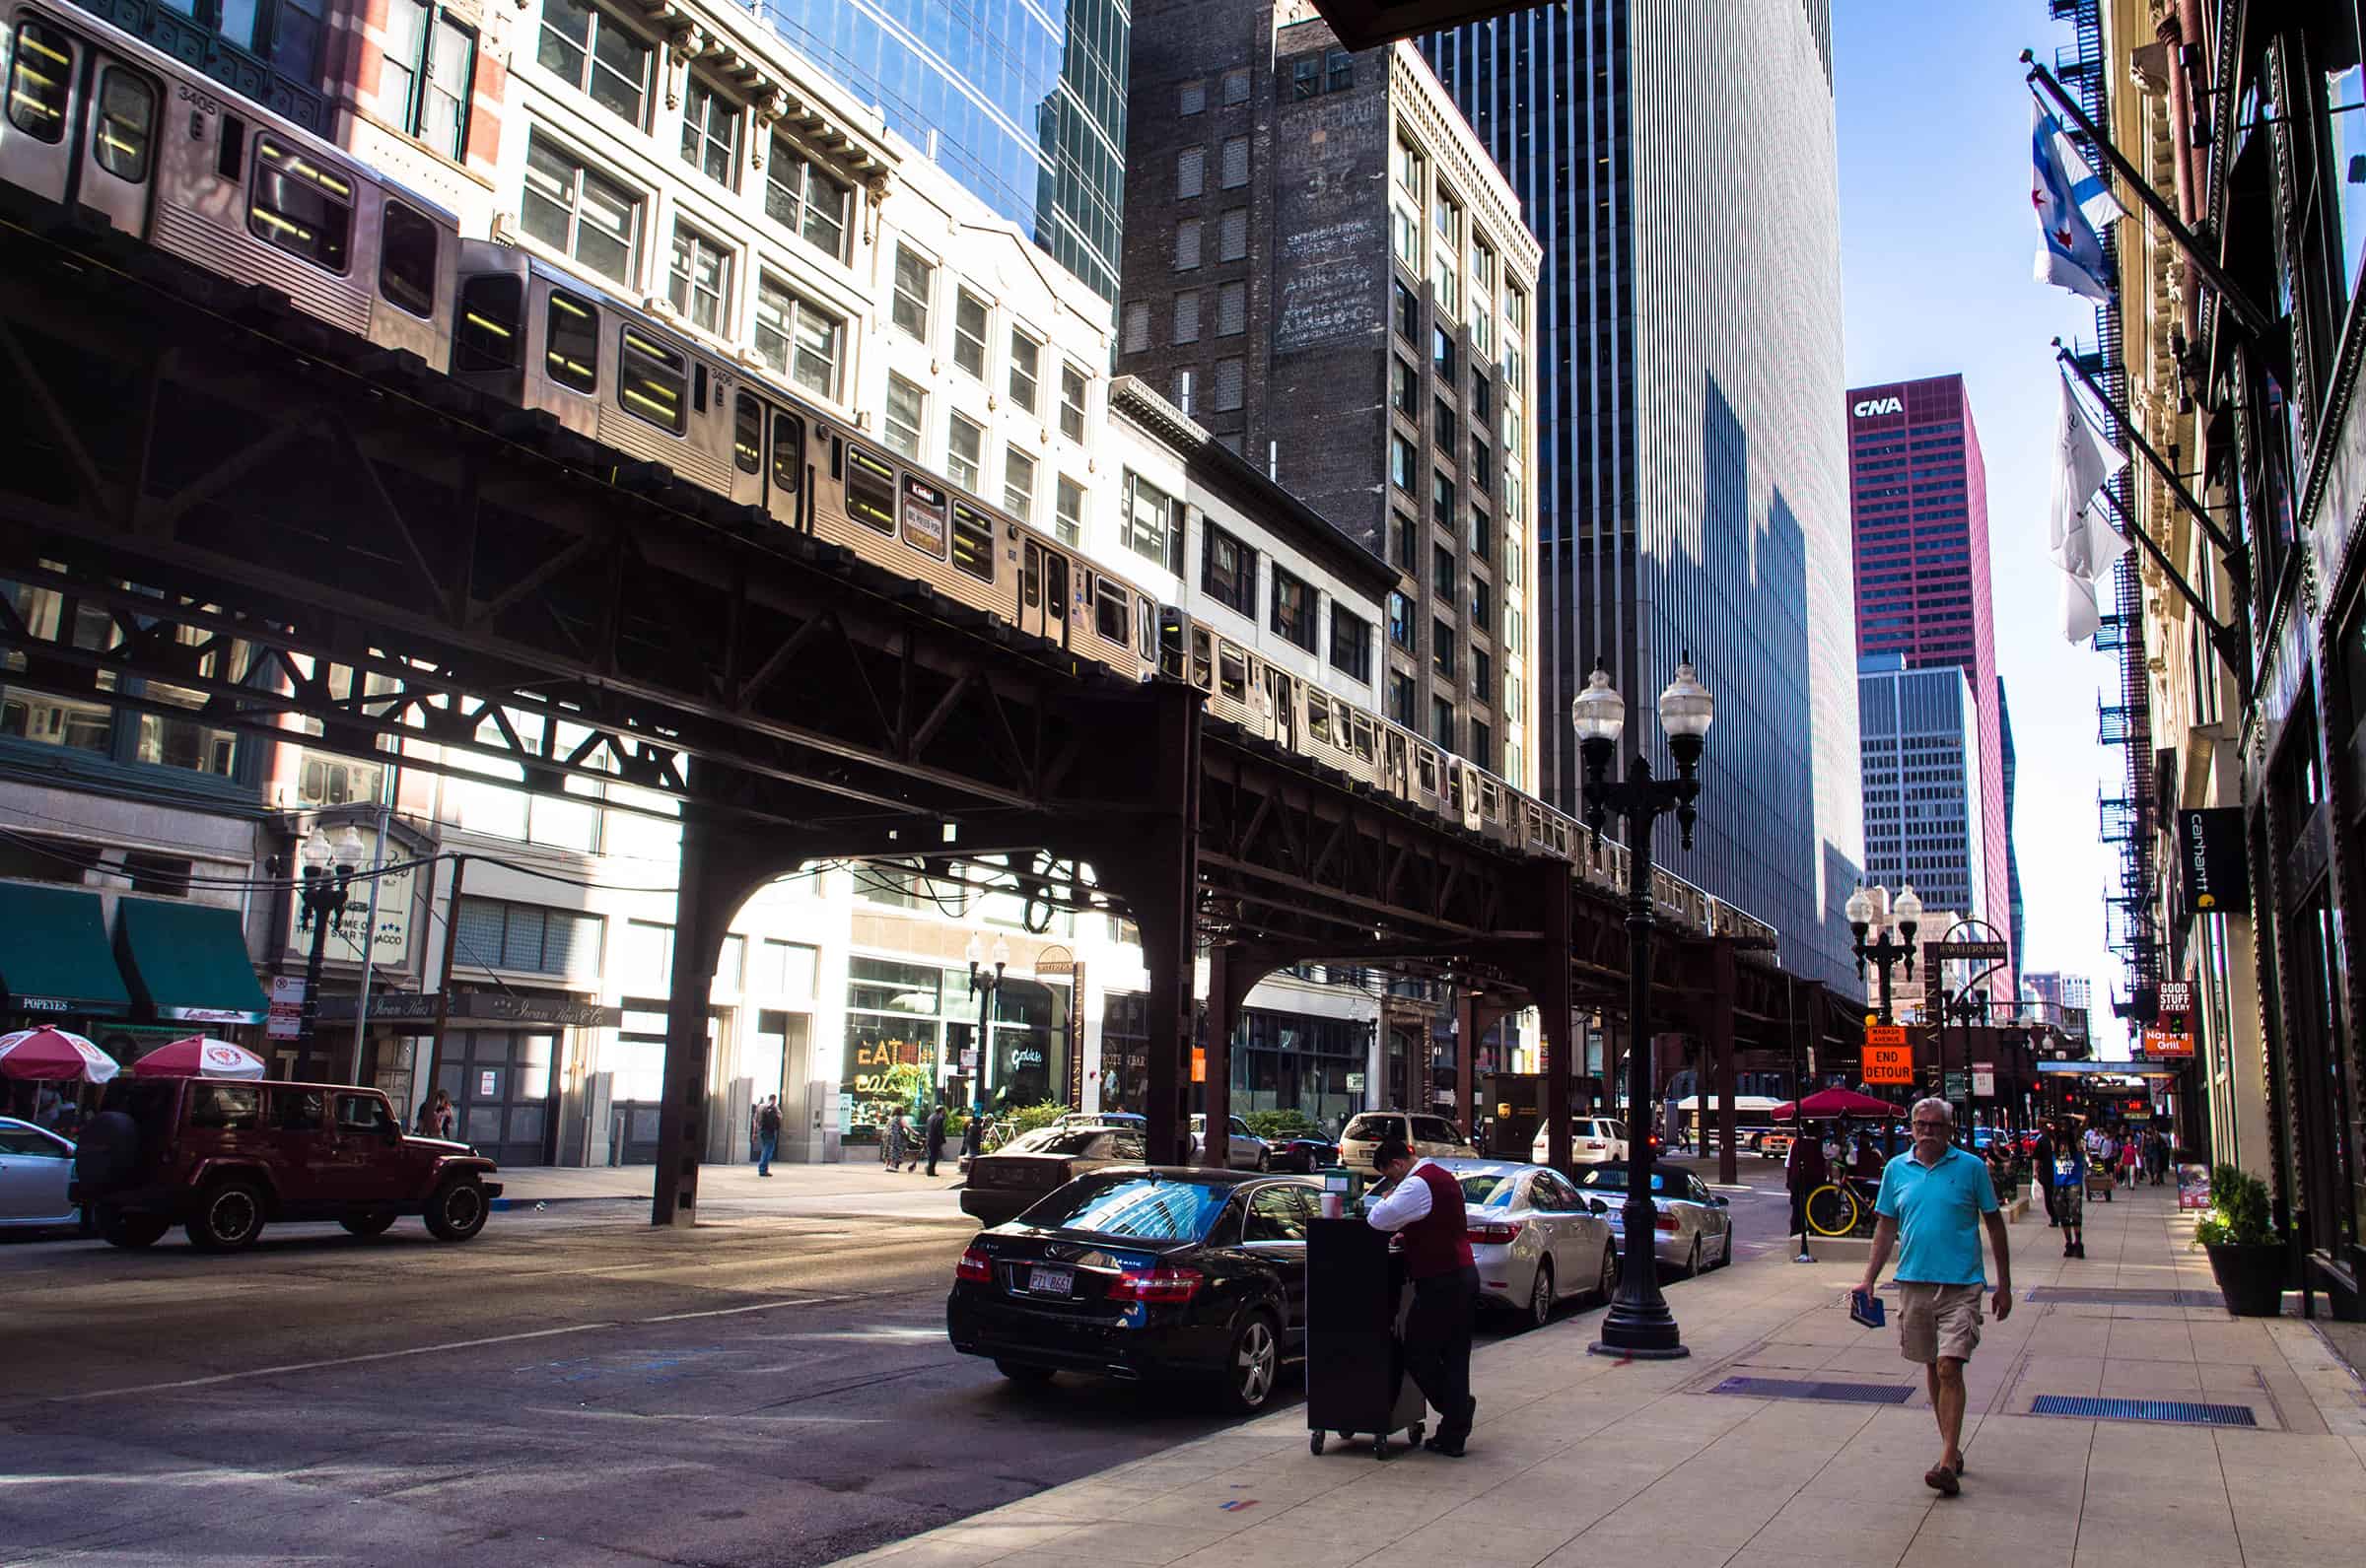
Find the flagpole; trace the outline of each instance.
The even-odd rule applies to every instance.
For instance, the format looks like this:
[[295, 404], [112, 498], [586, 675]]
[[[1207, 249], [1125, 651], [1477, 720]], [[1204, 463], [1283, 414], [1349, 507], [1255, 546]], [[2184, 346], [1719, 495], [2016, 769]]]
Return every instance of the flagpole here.
[[2058, 359], [2103, 405], [2177, 499], [2193, 517], [2224, 558], [2227, 570], [2240, 591], [2248, 596], [2251, 581], [2247, 550], [2227, 538], [2202, 505], [2128, 417], [2057, 339], [2053, 340]]
[[2266, 339], [2272, 332], [2272, 322], [2206, 252], [2200, 240], [2119, 151], [2044, 66], [2036, 62], [2033, 50], [2023, 49], [2019, 60], [2030, 68], [2024, 81], [2039, 84], [2073, 121], [2155, 218], [2161, 222], [2172, 239], [2256, 339]]

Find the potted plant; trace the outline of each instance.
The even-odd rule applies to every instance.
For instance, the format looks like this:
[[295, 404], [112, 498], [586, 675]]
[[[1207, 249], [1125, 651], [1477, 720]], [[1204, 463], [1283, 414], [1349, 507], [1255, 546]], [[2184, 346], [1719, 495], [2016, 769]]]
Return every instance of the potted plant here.
[[2212, 1207], [2202, 1215], [2195, 1236], [2209, 1257], [2213, 1273], [2228, 1312], [2238, 1316], [2279, 1316], [2286, 1275], [2286, 1249], [2272, 1222], [2268, 1191], [2262, 1181], [2234, 1167], [2221, 1164], [2212, 1175]]

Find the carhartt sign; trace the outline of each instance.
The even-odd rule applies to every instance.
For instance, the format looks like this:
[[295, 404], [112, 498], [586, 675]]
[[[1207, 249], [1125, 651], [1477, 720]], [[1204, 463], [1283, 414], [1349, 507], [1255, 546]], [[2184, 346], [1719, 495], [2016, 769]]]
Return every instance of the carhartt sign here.
[[1852, 417], [1863, 418], [1904, 412], [1902, 397], [1892, 396], [1858, 401], [1852, 405]]

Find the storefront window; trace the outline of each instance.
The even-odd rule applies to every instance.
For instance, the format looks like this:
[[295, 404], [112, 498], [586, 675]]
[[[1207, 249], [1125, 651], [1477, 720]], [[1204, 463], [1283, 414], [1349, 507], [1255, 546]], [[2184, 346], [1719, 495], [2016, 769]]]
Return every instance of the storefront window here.
[[945, 1014], [974, 1018], [974, 1009], [964, 1012], [966, 976], [949, 988], [947, 973], [938, 968], [858, 956], [850, 961], [847, 1035], [841, 1085], [841, 1132], [845, 1143], [876, 1143], [881, 1128], [897, 1106], [916, 1114], [939, 1092], [945, 1061]]
[[1104, 1013], [1101, 1039], [1099, 1105], [1105, 1111], [1143, 1111], [1148, 1059], [1148, 995], [1135, 992], [1109, 992], [1104, 998]]
[[1237, 1115], [1256, 1110], [1294, 1109], [1328, 1126], [1363, 1106], [1364, 1094], [1348, 1089], [1349, 1074], [1364, 1072], [1373, 1025], [1363, 1021], [1248, 1009], [1243, 1012], [1231, 1045], [1232, 1111]]

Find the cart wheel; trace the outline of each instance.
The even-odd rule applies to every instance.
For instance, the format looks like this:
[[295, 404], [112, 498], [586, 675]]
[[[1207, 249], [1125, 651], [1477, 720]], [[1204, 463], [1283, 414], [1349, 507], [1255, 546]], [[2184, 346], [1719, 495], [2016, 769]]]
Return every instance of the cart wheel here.
[[1387, 1461], [1391, 1455], [1387, 1434], [1383, 1432], [1375, 1434], [1371, 1447], [1372, 1455], [1376, 1461]]
[[1318, 1430], [1310, 1434], [1309, 1445], [1310, 1453], [1315, 1456], [1321, 1456], [1324, 1452], [1326, 1439], [1324, 1433]]
[[1345, 1430], [1340, 1430], [1333, 1433], [1337, 1438], [1343, 1442], [1347, 1441], [1351, 1438], [1352, 1434]]

